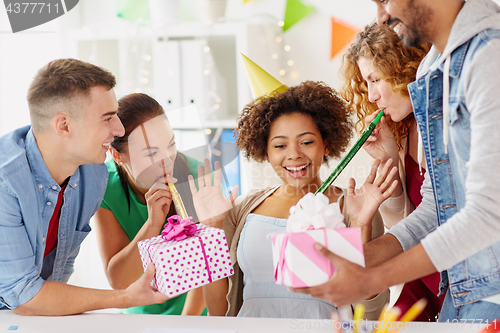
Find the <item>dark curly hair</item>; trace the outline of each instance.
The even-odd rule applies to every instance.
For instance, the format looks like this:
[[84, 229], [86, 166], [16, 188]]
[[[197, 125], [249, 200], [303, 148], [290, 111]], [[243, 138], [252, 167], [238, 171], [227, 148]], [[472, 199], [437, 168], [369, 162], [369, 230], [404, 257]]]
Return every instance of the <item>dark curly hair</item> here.
[[318, 129], [329, 152], [324, 158], [325, 164], [331, 158], [338, 158], [345, 151], [353, 133], [353, 125], [347, 105], [339, 96], [337, 92], [322, 82], [306, 81], [297, 86], [291, 87], [285, 92], [278, 93], [270, 97], [266, 96], [256, 99], [245, 107], [238, 117], [238, 125], [234, 132], [238, 134], [236, 143], [248, 159], [252, 158], [258, 162], [266, 161], [268, 139], [271, 125], [276, 119], [283, 115], [298, 113], [310, 116]]
[[[382, 79], [391, 84], [393, 91], [403, 96], [410, 97], [406, 86], [415, 80], [418, 66], [431, 47], [429, 43], [423, 45], [412, 47], [405, 46], [399, 37], [392, 29], [385, 25], [375, 23], [365, 26], [363, 31], [358, 33], [355, 40], [350, 46], [344, 55], [341, 71], [344, 80], [340, 95], [349, 102], [349, 106], [357, 118], [356, 124], [360, 132], [366, 128], [364, 118], [379, 109], [377, 105], [369, 101], [367, 84], [363, 78], [357, 63], [360, 57], [364, 57], [373, 61], [373, 66], [380, 74]], [[414, 117], [413, 112], [401, 121], [395, 123], [388, 116], [384, 117], [395, 136], [401, 150], [401, 143], [403, 138], [407, 137], [409, 128]]]

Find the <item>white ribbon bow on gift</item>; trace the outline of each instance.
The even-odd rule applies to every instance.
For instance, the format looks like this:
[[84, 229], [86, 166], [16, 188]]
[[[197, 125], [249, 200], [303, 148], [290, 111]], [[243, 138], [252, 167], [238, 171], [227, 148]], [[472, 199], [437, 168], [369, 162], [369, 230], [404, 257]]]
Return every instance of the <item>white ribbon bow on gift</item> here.
[[313, 193], [309, 193], [300, 199], [298, 203], [290, 208], [290, 215], [288, 219], [286, 228], [287, 232], [302, 232], [307, 230], [324, 228], [331, 229], [343, 228], [345, 227], [343, 214], [341, 213], [339, 204], [337, 202], [329, 204], [329, 199], [324, 194], [320, 193], [314, 195]]

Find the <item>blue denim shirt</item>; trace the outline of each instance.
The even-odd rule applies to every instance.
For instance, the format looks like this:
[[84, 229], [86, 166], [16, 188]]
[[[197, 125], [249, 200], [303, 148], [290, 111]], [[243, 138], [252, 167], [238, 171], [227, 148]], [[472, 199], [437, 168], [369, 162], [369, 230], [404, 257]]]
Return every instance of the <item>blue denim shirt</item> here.
[[[468, 72], [468, 65], [473, 61], [476, 54], [494, 38], [500, 38], [500, 30], [485, 30], [455, 50], [451, 53], [450, 78], [450, 100], [449, 153], [445, 152], [443, 141], [443, 64], [434, 70], [430, 70], [427, 74], [408, 86], [417, 122], [422, 135], [427, 165], [427, 172], [432, 184], [438, 225], [443, 225], [457, 213], [466, 214], [473, 212], [472, 216], [467, 215], [469, 219], [484, 218], [481, 214], [498, 214], [499, 207], [488, 212], [473, 208], [466, 200], [476, 199], [482, 194], [487, 202], [489, 193], [481, 193], [481, 189], [473, 188], [475, 179], [467, 179], [471, 161], [471, 144], [473, 134], [471, 128], [470, 100], [466, 99], [470, 81], [465, 78]], [[463, 260], [441, 274], [440, 293], [445, 292], [448, 285], [456, 307], [488, 296], [500, 293], [500, 241]], [[483, 147], [487, 154], [481, 153], [481, 159], [494, 163], [498, 156], [487, 156], [488, 147]], [[485, 168], [483, 177], [498, 177], [498, 174], [490, 175], [491, 170]], [[467, 235], [458, 234], [454, 237], [467, 237]], [[493, 124], [497, 121], [492, 118], [489, 123]], [[470, 230], [471, 237], [477, 230]], [[440, 245], [449, 248], [448, 243]], [[488, 131], [484, 128], [479, 129], [474, 130]], [[495, 196], [499, 196], [497, 187]], [[468, 205], [468, 209], [459, 212]], [[490, 95], [491, 99], [499, 97]], [[483, 146], [489, 143], [481, 142]], [[474, 165], [475, 171], [479, 167]], [[498, 118], [498, 114], [492, 116]]]
[[81, 165], [70, 178], [63, 195], [64, 201], [60, 215], [57, 247], [44, 258], [45, 243], [49, 222], [54, 210], [60, 187], [51, 176], [42, 157], [30, 126], [26, 126], [0, 137], [0, 308], [5, 307], [12, 309], [32, 299], [41, 288], [45, 280], [67, 282], [73, 271], [74, 262], [82, 242], [90, 231], [89, 221], [99, 206], [106, 188], [108, 173], [105, 165]]

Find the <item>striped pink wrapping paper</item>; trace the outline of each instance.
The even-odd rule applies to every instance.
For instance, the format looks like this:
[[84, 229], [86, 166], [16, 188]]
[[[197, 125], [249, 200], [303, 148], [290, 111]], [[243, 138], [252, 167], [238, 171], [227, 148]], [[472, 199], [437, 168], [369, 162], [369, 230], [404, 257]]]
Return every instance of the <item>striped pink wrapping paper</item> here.
[[335, 267], [331, 262], [316, 251], [314, 244], [317, 242], [322, 244], [332, 252], [348, 260], [364, 267], [365, 266], [361, 230], [358, 228], [343, 228], [341, 229], [316, 229], [303, 232], [274, 234], [272, 237], [273, 257], [273, 261], [275, 270], [275, 282], [279, 284], [295, 288], [310, 287], [322, 284], [328, 281], [335, 271]]

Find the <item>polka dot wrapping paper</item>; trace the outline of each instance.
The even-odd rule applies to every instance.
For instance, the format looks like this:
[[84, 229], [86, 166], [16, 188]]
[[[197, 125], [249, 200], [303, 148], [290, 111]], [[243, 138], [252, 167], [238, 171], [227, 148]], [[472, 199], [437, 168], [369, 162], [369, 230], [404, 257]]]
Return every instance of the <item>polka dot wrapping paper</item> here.
[[167, 241], [160, 236], [137, 242], [144, 270], [149, 262], [154, 262], [156, 269], [156, 274], [152, 284], [156, 289], [169, 297], [173, 297], [212, 282], [229, 276], [233, 274], [233, 270], [225, 235], [223, 230], [198, 224], [198, 229], [194, 235], [180, 241], [171, 240]]

